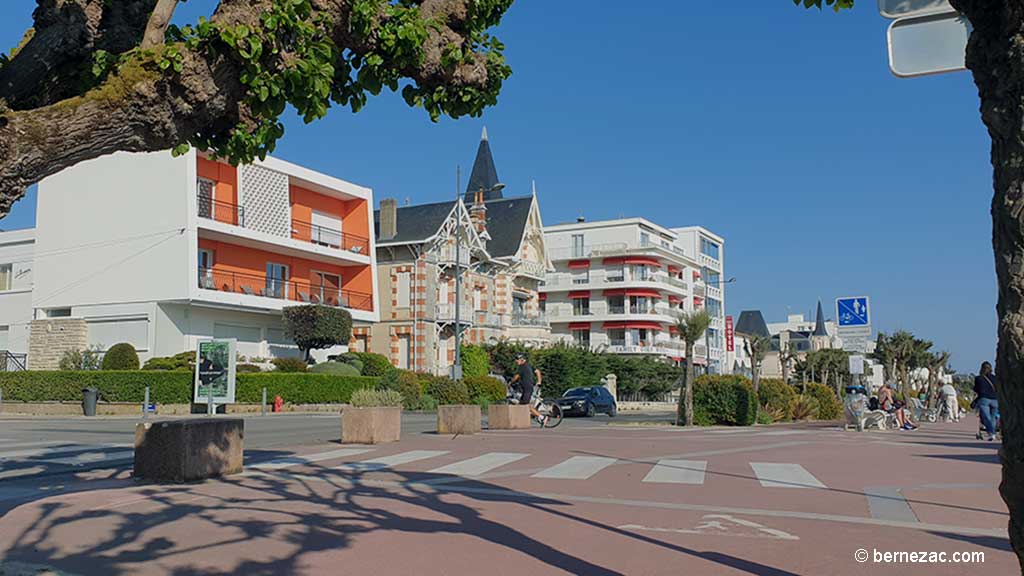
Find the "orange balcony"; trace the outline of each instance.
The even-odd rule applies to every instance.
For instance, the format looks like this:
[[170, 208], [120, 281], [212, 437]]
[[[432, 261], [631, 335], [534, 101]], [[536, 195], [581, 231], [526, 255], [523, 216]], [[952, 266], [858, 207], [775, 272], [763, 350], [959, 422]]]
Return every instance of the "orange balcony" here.
[[332, 283], [316, 283], [305, 281], [282, 280], [262, 275], [207, 268], [199, 268], [199, 288], [289, 301], [299, 304], [319, 304], [368, 311], [373, 311], [373, 299], [372, 294], [343, 289]]

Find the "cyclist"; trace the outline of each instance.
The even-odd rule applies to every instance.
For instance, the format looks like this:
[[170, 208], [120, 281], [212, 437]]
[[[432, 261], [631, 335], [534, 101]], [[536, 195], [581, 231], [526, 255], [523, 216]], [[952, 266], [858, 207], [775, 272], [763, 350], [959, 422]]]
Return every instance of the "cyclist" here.
[[515, 360], [517, 367], [517, 372], [511, 381], [511, 385], [515, 386], [521, 390], [521, 402], [527, 404], [532, 415], [543, 425], [545, 418], [537, 409], [533, 396], [534, 388], [540, 389], [542, 378], [541, 372], [529, 365], [525, 355], [521, 353], [516, 355]]

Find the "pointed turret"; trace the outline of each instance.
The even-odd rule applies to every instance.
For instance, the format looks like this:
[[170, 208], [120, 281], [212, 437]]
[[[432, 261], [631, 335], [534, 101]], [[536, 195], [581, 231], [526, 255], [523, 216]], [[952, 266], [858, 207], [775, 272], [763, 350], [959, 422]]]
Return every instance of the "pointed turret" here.
[[476, 193], [482, 189], [485, 191], [484, 201], [503, 198], [501, 190], [494, 190], [499, 182], [489, 143], [486, 126], [484, 127], [469, 181], [465, 193], [465, 201], [469, 206], [474, 202]]
[[812, 336], [823, 336], [827, 338], [828, 334], [825, 328], [824, 318], [823, 313], [822, 306], [819, 299], [817, 306], [815, 326]]

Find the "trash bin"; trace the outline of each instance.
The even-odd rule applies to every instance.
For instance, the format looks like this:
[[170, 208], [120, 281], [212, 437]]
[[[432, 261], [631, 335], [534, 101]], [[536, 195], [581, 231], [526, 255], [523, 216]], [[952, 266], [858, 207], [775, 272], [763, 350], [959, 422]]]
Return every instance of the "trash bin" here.
[[83, 396], [83, 400], [82, 404], [85, 417], [86, 416], [95, 416], [99, 392], [98, 388], [93, 387], [82, 389]]

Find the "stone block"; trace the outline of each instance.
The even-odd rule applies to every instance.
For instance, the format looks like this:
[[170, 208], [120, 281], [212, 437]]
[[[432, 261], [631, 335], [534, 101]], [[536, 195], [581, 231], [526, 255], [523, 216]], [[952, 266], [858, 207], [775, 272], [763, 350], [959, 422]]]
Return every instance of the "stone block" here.
[[401, 433], [401, 407], [345, 407], [341, 413], [341, 443], [372, 444], [399, 441]]
[[442, 405], [437, 408], [437, 433], [442, 434], [473, 434], [481, 431], [481, 408], [477, 405]]
[[488, 409], [488, 428], [494, 430], [528, 429], [531, 425], [529, 407], [525, 405], [491, 405]]
[[194, 418], [187, 419], [140, 423], [136, 425], [135, 442], [134, 477], [150, 480], [180, 483], [239, 473], [243, 470], [244, 434], [244, 420], [237, 418]]

